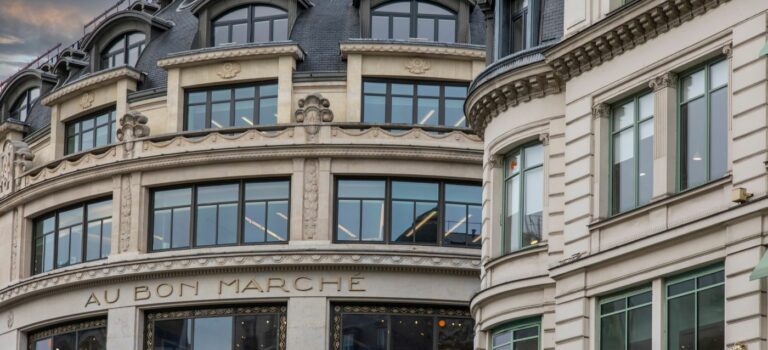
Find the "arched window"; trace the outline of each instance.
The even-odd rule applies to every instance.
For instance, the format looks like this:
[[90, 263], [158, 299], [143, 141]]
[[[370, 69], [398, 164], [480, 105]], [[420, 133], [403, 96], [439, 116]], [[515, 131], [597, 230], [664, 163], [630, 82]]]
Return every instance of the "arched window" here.
[[10, 114], [10, 118], [20, 121], [25, 122], [30, 113], [31, 109], [37, 101], [40, 95], [40, 88], [32, 88], [25, 91], [17, 100], [12, 106]]
[[225, 44], [234, 43], [240, 44], [253, 42], [258, 43], [278, 41], [284, 41], [288, 39], [288, 16], [286, 11], [272, 6], [254, 5], [238, 8], [225, 13], [213, 21], [212, 26], [213, 45], [217, 46]]
[[143, 51], [146, 45], [146, 38], [145, 34], [138, 32], [133, 32], [122, 35], [111, 43], [102, 54], [101, 69], [107, 69], [127, 65], [133, 67], [135, 67], [139, 57]]
[[406, 39], [413, 38], [437, 42], [452, 43], [456, 41], [456, 29], [457, 17], [455, 13], [442, 7], [423, 1], [412, 0], [410, 1], [401, 1], [384, 4], [373, 9], [371, 23], [371, 37], [377, 39]]

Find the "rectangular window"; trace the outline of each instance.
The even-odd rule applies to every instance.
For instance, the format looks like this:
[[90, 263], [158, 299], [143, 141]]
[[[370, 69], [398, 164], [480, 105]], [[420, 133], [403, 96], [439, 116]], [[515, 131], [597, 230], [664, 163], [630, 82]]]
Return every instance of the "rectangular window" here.
[[541, 240], [544, 191], [544, 177], [543, 172], [544, 150], [542, 144], [533, 144], [518, 148], [509, 155], [505, 162], [504, 224], [504, 252], [509, 252], [538, 244]]
[[248, 127], [256, 125], [266, 125], [277, 124], [277, 82], [265, 83], [190, 90], [186, 94], [185, 130], [194, 130], [226, 128], [231, 127]]
[[286, 336], [285, 331], [287, 322], [285, 306], [252, 306], [216, 309], [177, 310], [173, 312], [160, 312], [147, 314], [147, 336], [146, 343], [150, 349], [278, 349], [281, 342], [285, 342]]
[[653, 347], [651, 343], [652, 335], [652, 292], [648, 289], [643, 289], [604, 299], [599, 302], [599, 345], [602, 350], [649, 350]]
[[451, 127], [468, 127], [463, 107], [467, 92], [467, 84], [462, 84], [435, 82], [418, 82], [378, 80], [364, 80], [363, 87], [363, 103], [362, 120], [366, 123], [383, 123], [417, 125], [437, 125]]
[[679, 108], [680, 148], [680, 189], [685, 190], [721, 178], [726, 174], [728, 166], [728, 158], [727, 154], [728, 144], [728, 90], [729, 68], [728, 60], [719, 60], [700, 67], [682, 76], [679, 82], [679, 92], [680, 104]]
[[111, 245], [112, 223], [112, 199], [107, 199], [83, 204], [50, 213], [34, 220], [34, 244], [33, 273], [37, 274], [50, 271], [54, 269], [89, 261], [103, 259], [109, 256]]
[[30, 333], [28, 339], [29, 349], [34, 350], [55, 350], [74, 349], [107, 350], [107, 323], [106, 319], [96, 319], [87, 321], [58, 325]]
[[682, 276], [670, 279], [666, 284], [667, 292], [667, 313], [668, 349], [715, 350], [725, 348], [724, 333], [724, 270], [722, 264], [715, 266]]
[[262, 181], [245, 181], [186, 186], [154, 190], [152, 194], [151, 222], [150, 227], [152, 247], [153, 251], [195, 247], [284, 242], [288, 242], [290, 185], [288, 180], [266, 180]]
[[397, 244], [424, 244], [463, 247], [480, 247], [482, 219], [482, 193], [480, 185], [421, 180], [381, 179], [338, 179], [336, 186], [336, 230], [335, 238], [337, 242], [383, 242]]
[[611, 108], [611, 189], [612, 213], [617, 214], [637, 207], [647, 203], [651, 200], [653, 191], [653, 154], [654, 124], [653, 115], [654, 105], [652, 93], [645, 93], [615, 105]]
[[493, 330], [491, 342], [491, 350], [539, 350], [541, 347], [540, 343], [541, 329], [541, 317], [534, 317], [513, 322]]
[[116, 136], [116, 111], [113, 109], [98, 113], [69, 122], [65, 125], [66, 154], [70, 154], [88, 150], [109, 145], [115, 142]]
[[459, 309], [428, 307], [363, 306], [335, 305], [333, 309], [332, 343], [330, 349], [341, 350], [375, 349], [380, 350], [392, 349], [437, 350], [441, 349], [464, 350], [473, 350], [474, 322], [467, 310]]
[[499, 6], [500, 19], [498, 22], [499, 37], [497, 41], [497, 47], [496, 51], [499, 58], [515, 54], [520, 52], [540, 45], [539, 30], [542, 0], [505, 0], [498, 2]]

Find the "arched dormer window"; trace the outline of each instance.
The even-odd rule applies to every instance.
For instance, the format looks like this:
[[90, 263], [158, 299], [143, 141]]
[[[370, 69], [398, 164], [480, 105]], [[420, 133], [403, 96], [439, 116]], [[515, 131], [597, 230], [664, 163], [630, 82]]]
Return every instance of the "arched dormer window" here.
[[32, 88], [27, 90], [21, 95], [20, 95], [16, 101], [12, 106], [10, 114], [10, 118], [20, 121], [25, 122], [30, 113], [32, 108], [40, 97], [40, 88]]
[[146, 37], [144, 33], [138, 32], [130, 32], [120, 36], [111, 43], [101, 54], [101, 69], [107, 69], [127, 65], [132, 67], [136, 66], [139, 57], [143, 51], [146, 45]]
[[390, 2], [377, 7], [372, 10], [371, 25], [371, 37], [377, 39], [408, 39], [413, 38], [436, 42], [454, 43], [457, 39], [457, 14], [438, 5], [423, 1], [411, 0], [405, 1]]
[[284, 41], [288, 39], [288, 13], [285, 11], [276, 7], [260, 5], [250, 5], [232, 10], [225, 13], [212, 21], [212, 42], [214, 46], [233, 43], [239, 44], [246, 43], [260, 43], [278, 41]]

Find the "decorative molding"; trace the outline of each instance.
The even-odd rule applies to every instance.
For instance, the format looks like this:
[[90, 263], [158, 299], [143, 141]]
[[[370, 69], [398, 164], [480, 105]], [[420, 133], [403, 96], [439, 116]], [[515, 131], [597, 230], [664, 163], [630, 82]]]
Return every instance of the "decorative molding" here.
[[600, 103], [598, 104], [593, 106], [592, 109], [592, 115], [593, 119], [597, 119], [608, 118], [610, 115], [610, 107], [608, 104], [604, 103]]
[[219, 62], [223, 60], [237, 61], [241, 61], [271, 57], [290, 56], [297, 60], [303, 60], [305, 56], [304, 52], [297, 43], [282, 43], [280, 44], [238, 46], [232, 47], [220, 47], [189, 51], [176, 54], [170, 56], [157, 62], [157, 66], [167, 69], [185, 66], [191, 66], [203, 64], [214, 61]]
[[677, 75], [672, 72], [667, 72], [659, 76], [653, 78], [647, 85], [655, 92], [667, 88], [674, 87], [677, 82]]
[[504, 164], [505, 157], [502, 155], [493, 155], [493, 154], [488, 157], [487, 162], [491, 167], [491, 168], [498, 169], [503, 168]]
[[86, 92], [81, 96], [79, 104], [82, 109], [86, 109], [91, 107], [92, 106], [95, 99], [95, 98], [94, 94], [90, 92]]
[[30, 350], [35, 341], [53, 336], [84, 330], [98, 328], [107, 327], [107, 323], [106, 319], [99, 319], [95, 320], [74, 323], [56, 327], [37, 332], [29, 333], [30, 345]]
[[119, 229], [119, 241], [118, 248], [120, 253], [125, 253], [129, 251], [130, 247], [131, 237], [132, 203], [132, 197], [131, 174], [120, 176], [120, 199], [119, 206], [120, 204]]
[[303, 235], [305, 240], [313, 240], [317, 231], [317, 226], [319, 203], [318, 204], [319, 192], [318, 180], [319, 176], [319, 160], [315, 158], [305, 160], [304, 169], [303, 210], [302, 216], [303, 224]]
[[218, 76], [223, 79], [231, 79], [236, 77], [241, 71], [241, 67], [240, 63], [236, 62], [226, 62], [221, 65], [221, 67], [217, 73]]
[[417, 55], [424, 56], [432, 56], [447, 59], [476, 60], [484, 60], [487, 55], [484, 47], [451, 46], [439, 45], [433, 45], [425, 43], [382, 42], [378, 41], [361, 40], [360, 42], [351, 42], [349, 41], [340, 43], [340, 49], [343, 57], [347, 57], [350, 54], [411, 56]]
[[14, 324], [14, 314], [12, 310], [8, 312], [7, 321], [7, 326], [10, 330], [13, 326]]
[[722, 48], [722, 53], [727, 57], [725, 58], [731, 59], [733, 55], [733, 48], [732, 43], [729, 43]]
[[425, 73], [431, 69], [431, 64], [427, 59], [419, 58], [411, 58], [405, 65], [405, 69], [410, 73], [419, 75]]
[[747, 350], [747, 345], [742, 343], [735, 343], [737, 344], [730, 345], [728, 348], [728, 350]]
[[116, 131], [117, 140], [123, 143], [125, 154], [129, 156], [133, 154], [135, 143], [138, 139], [148, 137], [150, 134], [150, 129], [147, 125], [148, 121], [147, 117], [139, 112], [130, 111], [119, 119], [120, 128]]
[[20, 212], [19, 208], [15, 208], [12, 213], [13, 227], [10, 233], [11, 235], [11, 257], [10, 270], [9, 275], [11, 280], [16, 280], [20, 274], [18, 270], [18, 265], [17, 261], [19, 252], [19, 240], [21, 235], [20, 228], [20, 222], [24, 219]]
[[7, 196], [16, 191], [20, 184], [19, 175], [31, 168], [35, 156], [26, 143], [22, 141], [17, 141], [7, 140], [4, 145], [0, 157], [0, 198]]
[[334, 117], [332, 110], [330, 108], [330, 101], [318, 93], [313, 93], [298, 101], [298, 108], [295, 112], [295, 118], [296, 122], [306, 124], [305, 129], [307, 132], [307, 141], [311, 143], [315, 143], [319, 140], [317, 135], [320, 129], [321, 123], [329, 123], [333, 121]]
[[62, 87], [49, 94], [42, 99], [42, 103], [48, 107], [61, 102], [70, 98], [81, 91], [105, 84], [111, 83], [121, 79], [131, 79], [137, 81], [141, 81], [144, 74], [130, 67], [122, 67], [108, 70], [86, 76]]
[[549, 133], [543, 133], [539, 134], [539, 140], [543, 146], [545, 146], [549, 145], [550, 136]]

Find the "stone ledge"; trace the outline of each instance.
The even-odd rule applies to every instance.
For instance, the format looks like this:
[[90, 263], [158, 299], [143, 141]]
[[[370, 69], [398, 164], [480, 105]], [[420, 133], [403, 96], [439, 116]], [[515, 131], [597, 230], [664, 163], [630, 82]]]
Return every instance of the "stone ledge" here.
[[303, 49], [296, 43], [291, 41], [279, 42], [263, 44], [253, 44], [213, 47], [176, 53], [158, 61], [157, 65], [162, 68], [167, 69], [189, 66], [194, 66], [222, 60], [244, 60], [286, 56], [290, 56], [297, 60], [303, 60], [305, 56]]
[[486, 52], [484, 47], [471, 45], [459, 44], [444, 44], [427, 42], [390, 40], [386, 41], [378, 40], [362, 40], [346, 41], [340, 43], [340, 50], [343, 57], [347, 57], [349, 54], [382, 55], [413, 56], [413, 55], [437, 57], [449, 59], [470, 60], [484, 60], [486, 56]]
[[42, 99], [42, 103], [47, 106], [52, 106], [70, 98], [86, 89], [94, 88], [99, 85], [103, 85], [114, 82], [121, 79], [131, 79], [138, 82], [143, 79], [144, 74], [131, 67], [124, 66], [102, 71], [92, 74], [87, 75], [52, 92]]

